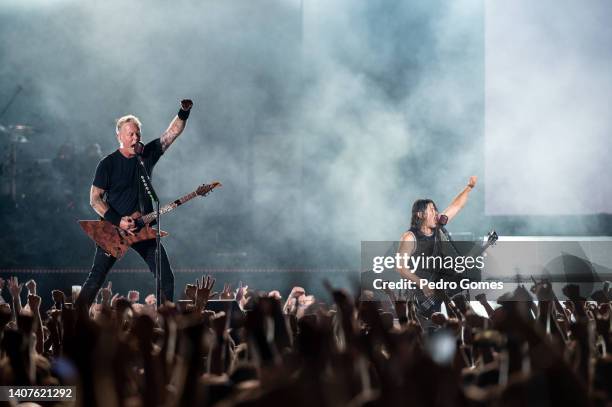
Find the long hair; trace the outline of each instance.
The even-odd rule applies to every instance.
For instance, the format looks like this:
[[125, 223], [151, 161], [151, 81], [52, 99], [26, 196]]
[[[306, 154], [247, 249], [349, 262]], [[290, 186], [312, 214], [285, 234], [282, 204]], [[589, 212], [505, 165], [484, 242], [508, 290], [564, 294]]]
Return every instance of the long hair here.
[[[428, 205], [431, 203], [437, 212], [437, 207], [433, 200], [429, 199], [417, 199], [413, 204], [412, 209], [411, 228], [420, 229], [423, 221], [422, 217], [426, 210]], [[420, 212], [421, 216], [418, 216]]]

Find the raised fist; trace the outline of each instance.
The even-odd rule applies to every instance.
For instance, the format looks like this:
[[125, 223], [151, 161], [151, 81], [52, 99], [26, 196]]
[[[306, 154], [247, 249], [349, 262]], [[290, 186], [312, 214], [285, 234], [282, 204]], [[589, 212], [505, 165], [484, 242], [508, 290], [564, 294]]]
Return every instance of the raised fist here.
[[112, 294], [112, 283], [113, 282], [109, 281], [107, 287], [100, 288], [100, 292], [102, 303], [109, 305], [111, 300]]
[[295, 286], [297, 287], [293, 287], [290, 294], [289, 293], [289, 298], [297, 298], [303, 295], [305, 295], [305, 290], [301, 287]]
[[39, 309], [41, 302], [41, 297], [38, 296], [34, 294], [30, 294], [28, 297], [28, 304], [31, 310], [34, 311]]
[[476, 185], [478, 176], [471, 176], [468, 181], [467, 187], [468, 185], [470, 188], [474, 188]]
[[184, 99], [182, 100], [181, 101], [181, 109], [185, 111], [189, 111], [192, 107], [193, 105], [193, 101], [189, 99]]
[[146, 296], [144, 301], [146, 305], [153, 306], [154, 306], [158, 303], [157, 302], [155, 295], [151, 294], [150, 294]]
[[139, 291], [134, 290], [130, 290], [128, 293], [127, 299], [132, 303], [136, 303], [138, 302], [140, 298], [140, 294]]
[[32, 279], [30, 279], [30, 280], [26, 282], [26, 287], [28, 290], [29, 294], [37, 295], [36, 288], [36, 282]]
[[65, 301], [65, 294], [60, 290], [52, 290], [52, 298], [55, 303], [59, 304], [63, 304]]

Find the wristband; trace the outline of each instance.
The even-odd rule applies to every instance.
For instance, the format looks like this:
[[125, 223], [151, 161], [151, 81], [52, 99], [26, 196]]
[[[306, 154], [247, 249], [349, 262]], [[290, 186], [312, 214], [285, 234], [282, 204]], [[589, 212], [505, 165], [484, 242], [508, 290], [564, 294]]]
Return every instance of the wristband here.
[[121, 221], [121, 217], [113, 208], [109, 208], [105, 213], [103, 217], [105, 221], [107, 221], [116, 226], [119, 226]]
[[190, 110], [186, 110], [180, 109], [177, 115], [178, 115], [178, 118], [184, 121], [188, 119], [190, 112]]

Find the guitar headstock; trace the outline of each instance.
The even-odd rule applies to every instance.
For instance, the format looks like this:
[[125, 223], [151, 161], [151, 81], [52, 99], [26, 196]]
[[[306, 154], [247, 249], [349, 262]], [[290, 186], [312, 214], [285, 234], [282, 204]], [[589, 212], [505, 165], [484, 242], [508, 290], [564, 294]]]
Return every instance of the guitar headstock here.
[[200, 196], [204, 196], [211, 192], [214, 189], [223, 185], [219, 182], [216, 181], [209, 184], [203, 184], [196, 189], [196, 194]]
[[498, 235], [494, 229], [490, 231], [487, 236], [487, 244], [488, 246], [492, 246], [495, 245], [498, 239]]

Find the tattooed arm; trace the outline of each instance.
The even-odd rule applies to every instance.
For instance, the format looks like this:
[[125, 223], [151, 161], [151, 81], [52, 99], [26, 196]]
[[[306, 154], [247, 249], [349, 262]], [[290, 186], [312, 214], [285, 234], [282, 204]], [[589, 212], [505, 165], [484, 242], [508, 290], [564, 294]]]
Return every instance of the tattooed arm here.
[[105, 202], [103, 198], [106, 191], [102, 189], [93, 185], [92, 186], [90, 192], [90, 205], [94, 210], [97, 214], [103, 217], [106, 212], [109, 208], [109, 205]]
[[[104, 199], [105, 190], [95, 186], [96, 185], [92, 185], [90, 192], [90, 206], [94, 209], [96, 213], [107, 220], [110, 218], [106, 217], [105, 216], [111, 207], [108, 204]], [[134, 219], [129, 216], [124, 216], [119, 219], [118, 214], [116, 215], [118, 224], [114, 222], [114, 224], [129, 232], [127, 233], [133, 236], [133, 232], [136, 228]]]
[[174, 117], [174, 118], [165, 132], [161, 135], [160, 139], [163, 153], [168, 149], [168, 148], [176, 139], [183, 131], [185, 127], [187, 118], [190, 110], [193, 105], [192, 101], [188, 99], [181, 100], [181, 110], [178, 115]]

